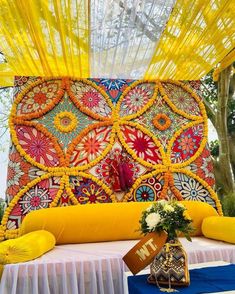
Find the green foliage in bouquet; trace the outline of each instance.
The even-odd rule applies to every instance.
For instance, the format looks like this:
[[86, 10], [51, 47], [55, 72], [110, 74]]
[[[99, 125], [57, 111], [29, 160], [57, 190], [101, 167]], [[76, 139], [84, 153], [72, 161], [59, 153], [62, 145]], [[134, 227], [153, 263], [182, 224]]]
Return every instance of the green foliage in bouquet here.
[[189, 241], [191, 241], [190, 234], [194, 230], [192, 226], [192, 221], [188, 214], [184, 205], [177, 201], [169, 201], [161, 200], [154, 204], [153, 204], [143, 212], [140, 222], [141, 226], [141, 231], [145, 234], [151, 232], [160, 232], [164, 230], [168, 233], [168, 241], [173, 240], [177, 237], [177, 233], [181, 232]]

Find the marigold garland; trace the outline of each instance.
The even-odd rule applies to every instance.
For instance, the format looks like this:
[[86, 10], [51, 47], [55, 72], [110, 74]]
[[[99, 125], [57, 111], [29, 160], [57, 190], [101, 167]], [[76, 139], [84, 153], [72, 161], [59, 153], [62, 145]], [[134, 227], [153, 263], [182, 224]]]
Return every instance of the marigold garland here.
[[[49, 132], [47, 130], [44, 126], [40, 125], [35, 122], [29, 121], [21, 121], [23, 120], [16, 118], [18, 119], [14, 119], [14, 123], [18, 126], [22, 125], [29, 126], [33, 127], [44, 134], [46, 137], [50, 139], [57, 153], [58, 157], [60, 161], [60, 166], [65, 166], [65, 161], [64, 154], [56, 138]], [[48, 167], [42, 164], [37, 162], [30, 156], [24, 150], [19, 143], [18, 139], [14, 125], [12, 121], [9, 122], [11, 123], [9, 123], [12, 141], [14, 144], [17, 150], [23, 158], [34, 166], [35, 166], [44, 171], [48, 171], [48, 172], [52, 171], [56, 169], [56, 167]]]
[[117, 202], [116, 196], [114, 195], [112, 190], [105, 184], [99, 179], [91, 174], [89, 174], [82, 172], [78, 172], [78, 176], [84, 177], [85, 178], [90, 179], [96, 183], [98, 185], [105, 191], [107, 195], [109, 195], [111, 200], [113, 201], [111, 202]]
[[[42, 180], [57, 176], [61, 178], [59, 189], [50, 207], [56, 206], [65, 191], [73, 204], [80, 204], [72, 191], [69, 181], [69, 176], [80, 176], [91, 180], [101, 187], [110, 197], [113, 202], [118, 201], [110, 188], [101, 180], [90, 174], [85, 171], [94, 166], [106, 156], [113, 146], [116, 134], [123, 147], [132, 157], [135, 160], [144, 166], [152, 169], [152, 171], [145, 174], [136, 179], [131, 189], [124, 197], [122, 201], [127, 201], [131, 198], [134, 191], [143, 180], [153, 177], [160, 173], [163, 173], [164, 179], [164, 185], [160, 195], [160, 199], [164, 199], [167, 195], [168, 188], [170, 189], [177, 199], [181, 200], [182, 196], [180, 192], [174, 185], [173, 172], [181, 172], [193, 178], [202, 184], [208, 191], [215, 202], [219, 213], [222, 214], [222, 209], [216, 194], [207, 183], [192, 172], [184, 168], [196, 159], [202, 152], [206, 144], [208, 131], [206, 111], [202, 101], [189, 87], [179, 82], [169, 80], [164, 82], [173, 84], [182, 88], [198, 103], [201, 115], [191, 115], [178, 108], [172, 103], [160, 81], [150, 82], [155, 83], [153, 95], [145, 105], [137, 112], [133, 114], [121, 117], [119, 114], [122, 102], [126, 95], [135, 87], [149, 81], [136, 81], [126, 88], [115, 107], [104, 90], [91, 81], [83, 79], [70, 78], [63, 78], [58, 85], [58, 90], [52, 104], [47, 105], [45, 109], [36, 113], [31, 113], [23, 115], [17, 115], [17, 106], [27, 93], [34, 87], [46, 81], [53, 80], [59, 80], [59, 78], [48, 78], [35, 81], [25, 88], [16, 98], [13, 105], [9, 121], [12, 140], [17, 150], [24, 159], [33, 165], [48, 173], [41, 176], [28, 183], [22, 190], [20, 190], [12, 200], [5, 212], [0, 229], [0, 239], [16, 237], [19, 233], [19, 229], [13, 230], [6, 230], [6, 226], [10, 213], [21, 197], [32, 187]], [[88, 115], [98, 122], [85, 128], [76, 138], [74, 138], [69, 146], [65, 156], [56, 138], [44, 127], [29, 120], [37, 118], [51, 110], [55, 103], [59, 103], [63, 96], [66, 90], [72, 101], [79, 110]], [[167, 151], [165, 152], [159, 140], [148, 130], [138, 123], [131, 121], [146, 112], [154, 103], [158, 97], [158, 91], [172, 111], [190, 120], [190, 122], [174, 133], [168, 144]], [[23, 125], [35, 127], [39, 131], [51, 140], [60, 160], [59, 167], [47, 167], [33, 160], [23, 149], [20, 145], [15, 130], [15, 125]], [[70, 158], [79, 141], [92, 130], [103, 126], [111, 128], [109, 142], [101, 155], [91, 162], [82, 166], [70, 167]], [[152, 164], [138, 157], [134, 151], [126, 143], [122, 134], [121, 127], [126, 125], [133, 127], [142, 132], [151, 138], [158, 149], [162, 158], [162, 164]], [[171, 163], [171, 150], [176, 139], [188, 128], [201, 124], [203, 122], [203, 138], [198, 149], [192, 157], [184, 162], [175, 164]], [[92, 87], [100, 93], [104, 98], [111, 110], [110, 115], [105, 117], [91, 111], [80, 103], [71, 89], [71, 82], [81, 82]], [[159, 130], [167, 129], [171, 123], [170, 119], [164, 114], [160, 114], [152, 120], [163, 118], [167, 124], [157, 124]], [[59, 130], [60, 124], [59, 119], [64, 115], [74, 115], [69, 112], [63, 111], [55, 120], [55, 125]], [[75, 128], [76, 123], [74, 117], [70, 120], [74, 123], [67, 129], [60, 130], [61, 131], [68, 132]]]
[[162, 167], [155, 170], [153, 170], [153, 171], [143, 175], [136, 179], [136, 180], [132, 186], [129, 192], [126, 194], [125, 195], [123, 199], [123, 202], [127, 202], [132, 196], [134, 192], [134, 190], [138, 188], [142, 181], [155, 176], [160, 173], [163, 173], [167, 171], [167, 167]]
[[[66, 111], [64, 111], [59, 113], [55, 116], [54, 121], [55, 128], [56, 128], [61, 132], [67, 133], [72, 131], [77, 127], [78, 121], [76, 117], [73, 113]], [[63, 125], [61, 121], [64, 119], [68, 119], [70, 121], [68, 125]]]
[[[189, 114], [185, 112], [180, 109], [177, 108], [172, 102], [166, 93], [165, 89], [164, 88], [160, 82], [158, 82], [158, 86], [162, 97], [172, 110], [174, 112], [188, 119], [193, 120], [197, 120], [201, 118], [201, 116], [197, 116]], [[186, 85], [180, 83], [176, 81], [167, 80], [166, 82], [168, 82], [175, 85], [180, 86], [186, 91], [189, 92], [189, 88], [185, 86]], [[199, 105], [199, 101], [197, 101], [198, 96], [194, 97], [195, 96], [191, 95], [198, 103]], [[200, 101], [202, 100], [199, 97]]]
[[147, 81], [141, 81], [141, 80], [133, 83], [124, 90], [116, 106], [116, 110], [118, 115], [120, 112], [121, 105], [124, 99], [129, 92], [137, 86], [138, 86], [145, 83], [154, 83], [155, 85], [154, 92], [152, 96], [148, 102], [138, 111], [137, 112], [130, 115], [127, 115], [123, 117], [117, 116], [120, 118], [125, 119], [125, 121], [128, 121], [136, 118], [140, 116], [144, 113], [153, 105], [156, 100], [158, 93], [158, 85], [155, 81], [151, 81], [145, 80]]
[[14, 239], [19, 237], [20, 235], [20, 229], [18, 228], [19, 229], [6, 230], [4, 236], [4, 237], [2, 240], [0, 237], [0, 241], [3, 241], [5, 239]]
[[112, 113], [114, 108], [112, 103], [111, 102], [109, 97], [105, 91], [94, 83], [93, 82], [86, 79], [70, 79], [72, 80], [66, 79], [66, 89], [72, 101], [81, 112], [85, 113], [89, 116], [97, 120], [105, 121], [110, 119], [110, 117], [104, 117], [91, 111], [86, 107], [82, 106], [82, 105], [76, 97], [72, 90], [71, 89], [71, 82], [80, 82], [88, 85], [96, 89], [105, 99], [105, 100], [110, 108]]
[[160, 199], [165, 199], [166, 197], [169, 186], [169, 183], [170, 175], [169, 171], [166, 171], [164, 174], [164, 181], [163, 188], [160, 194], [160, 198], [159, 196]]
[[[88, 127], [81, 132], [71, 143], [67, 151], [66, 158], [66, 166], [70, 166], [70, 159], [72, 156], [73, 152], [77, 145], [81, 140], [87, 134], [94, 129], [106, 126], [107, 127], [111, 127], [111, 121], [106, 121], [102, 122], [99, 122], [93, 125], [88, 126]], [[92, 167], [102, 160], [108, 153], [112, 148], [114, 142], [115, 132], [115, 128], [112, 128], [110, 132], [110, 136], [109, 143], [100, 156], [96, 157], [96, 159], [88, 163], [81, 166], [74, 167], [71, 169], [75, 170], [78, 170], [83, 171], [81, 170], [86, 170]]]
[[63, 175], [60, 180], [60, 186], [58, 191], [53, 201], [51, 202], [49, 207], [51, 208], [52, 207], [56, 207], [63, 193], [65, 185], [65, 181], [66, 175]]
[[[207, 120], [207, 116], [205, 107], [202, 100], [189, 86], [182, 83], [183, 82], [169, 80], [168, 82], [172, 84], [174, 84], [181, 87], [182, 88], [187, 92], [189, 93], [192, 98], [196, 101], [199, 107], [202, 117], [206, 120]], [[200, 118], [200, 116], [194, 116], [196, 117], [194, 118], [198, 117], [199, 120]], [[191, 118], [192, 120], [194, 119], [192, 118]], [[192, 117], [194, 117], [193, 115]]]
[[175, 195], [176, 199], [180, 201], [183, 200], [182, 196], [180, 192], [174, 185], [174, 181], [173, 174], [171, 173], [169, 173], [169, 184], [171, 192]]
[[171, 124], [171, 120], [167, 115], [163, 113], [160, 113], [156, 115], [152, 121], [153, 125], [158, 129], [161, 131], [163, 131], [169, 128]]
[[[9, 218], [9, 216], [12, 210], [18, 202], [21, 197], [26, 193], [34, 186], [43, 180], [47, 179], [53, 176], [51, 173], [47, 173], [40, 176], [30, 182], [21, 189], [14, 197], [9, 204], [4, 213], [1, 224], [1, 227], [4, 232], [4, 237], [9, 236], [8, 233], [12, 230], [6, 230], [7, 222]], [[13, 235], [15, 231], [15, 237], [17, 237], [18, 231], [18, 229], [17, 229], [13, 231]]]
[[75, 196], [72, 191], [70, 185], [69, 181], [69, 177], [66, 177], [65, 182], [65, 190], [70, 200], [73, 204], [73, 205], [77, 205], [80, 204]]
[[174, 172], [181, 173], [182, 173], [191, 177], [200, 183], [205, 189], [209, 191], [211, 198], [215, 201], [216, 207], [218, 211], [219, 215], [223, 215], [222, 207], [217, 195], [213, 189], [211, 188], [207, 182], [195, 174], [191, 171], [187, 169], [183, 169], [182, 168], [178, 169], [175, 169]]
[[58, 77], [54, 77], [50, 78], [43, 78], [39, 80], [33, 82], [23, 90], [21, 92], [17, 97], [14, 102], [11, 113], [14, 117], [17, 113], [17, 105], [22, 101], [24, 97], [30, 90], [39, 85], [43, 83], [51, 80], [55, 80], [60, 82], [60, 85], [58, 85], [59, 89], [56, 94], [56, 95], [51, 103], [47, 105], [46, 106], [43, 110], [39, 110], [35, 112], [17, 116], [22, 120], [27, 120], [34, 119], [38, 118], [51, 110], [54, 106], [55, 105], [59, 103], [63, 96], [65, 91], [65, 79], [60, 80], [60, 78]]
[[[191, 122], [187, 124], [177, 131], [175, 133], [171, 139], [168, 144], [166, 155], [168, 164], [170, 166], [181, 168], [186, 166], [193, 162], [196, 158], [200, 156], [206, 145], [207, 141], [207, 137], [205, 137], [205, 134], [207, 134], [207, 126], [203, 120], [203, 119], [200, 120]], [[171, 163], [171, 151], [173, 147], [173, 145], [177, 138], [187, 129], [191, 127], [193, 127], [203, 122], [204, 122], [203, 134], [203, 138], [198, 149], [193, 156], [183, 162], [179, 163]]]
[[[153, 134], [149, 131], [139, 124], [135, 122], [130, 121], [124, 122], [126, 121], [121, 121], [119, 125], [116, 126], [116, 129], [118, 137], [120, 141], [129, 154], [137, 161], [141, 164], [147, 167], [154, 168], [158, 168], [165, 164], [166, 164], [166, 155], [164, 150], [161, 144]], [[121, 125], [125, 126], [125, 125], [134, 127], [135, 128], [139, 130], [151, 138], [158, 148], [161, 156], [162, 158], [162, 164], [152, 164], [138, 157], [135, 152], [131, 149], [125, 141], [123, 137], [122, 132], [120, 128]]]

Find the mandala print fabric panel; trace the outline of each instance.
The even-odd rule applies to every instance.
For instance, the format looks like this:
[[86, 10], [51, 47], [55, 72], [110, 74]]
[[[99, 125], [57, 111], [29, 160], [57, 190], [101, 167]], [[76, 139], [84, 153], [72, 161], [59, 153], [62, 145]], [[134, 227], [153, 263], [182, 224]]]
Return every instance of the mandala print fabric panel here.
[[183, 196], [184, 200], [189, 200], [206, 202], [210, 204], [216, 209], [216, 205], [215, 200], [213, 200], [210, 196], [208, 190], [198, 181], [184, 174], [179, 173], [175, 173], [174, 176], [174, 181], [176, 188], [180, 191], [182, 196]]
[[109, 196], [101, 186], [95, 182], [88, 178], [76, 177], [71, 177], [70, 179], [70, 183], [71, 189], [73, 193], [77, 199], [80, 204], [84, 204], [107, 203], [112, 202], [112, 201]]
[[143, 180], [141, 184], [135, 189], [133, 193], [133, 197], [128, 200], [129, 201], [145, 202], [152, 201], [156, 201], [161, 199], [161, 194], [163, 190], [164, 184], [164, 178], [163, 174], [158, 174], [158, 175], [154, 177], [150, 177], [145, 180]]
[[[182, 126], [190, 122], [190, 120], [181, 115], [174, 112], [159, 93], [157, 98], [154, 102], [152, 106], [140, 116], [137, 117], [134, 121], [147, 128], [153, 135], [159, 139], [165, 150], [168, 142], [172, 137], [176, 131], [180, 130]], [[164, 124], [161, 126], [157, 125], [159, 120], [168, 124], [164, 129]], [[163, 121], [162, 114], [164, 114], [164, 121]]]
[[207, 143], [207, 118], [204, 106], [199, 96], [200, 83], [196, 81], [182, 83], [169, 81], [141, 81], [116, 79], [95, 79], [15, 77], [14, 101], [10, 117], [10, 128], [12, 143], [9, 154], [8, 182], [6, 194], [7, 208], [0, 227], [0, 239], [16, 237], [23, 219], [30, 211], [58, 206], [117, 202], [118, 201], [156, 201], [160, 199], [197, 200], [209, 203], [221, 213], [221, 206], [213, 189], [215, 183], [209, 149]]
[[213, 171], [213, 164], [211, 158], [210, 152], [208, 144], [207, 144], [201, 154], [196, 160], [191, 163], [189, 167], [191, 171], [197, 175], [199, 177], [203, 179], [207, 182], [207, 184], [213, 188], [214, 188], [215, 184], [215, 177]]
[[34, 83], [30, 90], [26, 92], [23, 98], [18, 105], [17, 111], [17, 115], [23, 115], [21, 116], [27, 115], [33, 117], [37, 112], [44, 113], [46, 109], [51, 109], [54, 107], [56, 94], [58, 93], [61, 84], [61, 80], [45, 81], [41, 82], [40, 79], [39, 81]]

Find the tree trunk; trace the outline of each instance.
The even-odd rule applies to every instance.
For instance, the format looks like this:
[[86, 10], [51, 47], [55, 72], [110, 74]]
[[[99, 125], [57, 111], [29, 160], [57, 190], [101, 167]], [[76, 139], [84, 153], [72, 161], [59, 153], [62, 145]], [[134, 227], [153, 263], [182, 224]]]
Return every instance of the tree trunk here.
[[230, 158], [230, 148], [228, 132], [227, 127], [227, 104], [229, 97], [229, 84], [231, 71], [232, 67], [230, 66], [222, 71], [219, 78], [218, 85], [218, 103], [217, 107], [216, 120], [217, 130], [219, 142], [219, 159], [220, 173], [222, 180], [223, 193], [227, 194], [231, 193], [235, 191], [234, 182], [234, 178]]
[[230, 156], [231, 163], [233, 170], [233, 174], [235, 174], [235, 133], [231, 133], [233, 134], [230, 134], [229, 140]]

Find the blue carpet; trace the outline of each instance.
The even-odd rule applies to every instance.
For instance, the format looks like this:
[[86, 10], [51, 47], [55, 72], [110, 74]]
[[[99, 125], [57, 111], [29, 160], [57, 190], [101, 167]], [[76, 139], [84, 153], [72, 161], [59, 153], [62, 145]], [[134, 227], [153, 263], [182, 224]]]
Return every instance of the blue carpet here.
[[[210, 267], [198, 269], [190, 270], [190, 287], [172, 287], [180, 291], [177, 293], [188, 294], [213, 293], [213, 292], [228, 291], [235, 290], [235, 264], [223, 266], [214, 267]], [[148, 275], [141, 275], [137, 276], [128, 276], [128, 282], [129, 294], [152, 294], [163, 293], [154, 285], [148, 284], [147, 279]]]

